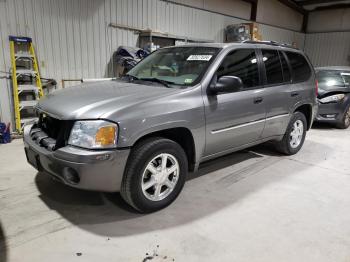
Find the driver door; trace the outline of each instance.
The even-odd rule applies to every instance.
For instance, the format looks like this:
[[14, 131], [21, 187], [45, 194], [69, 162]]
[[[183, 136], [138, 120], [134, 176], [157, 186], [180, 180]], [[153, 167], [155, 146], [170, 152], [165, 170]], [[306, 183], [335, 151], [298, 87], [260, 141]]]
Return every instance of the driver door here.
[[243, 83], [243, 88], [237, 92], [229, 93], [221, 93], [213, 95], [208, 93], [203, 94], [205, 107], [206, 123], [206, 141], [205, 156], [209, 156], [221, 153], [256, 141], [260, 138], [264, 128], [266, 114], [264, 96], [265, 91], [261, 86], [259, 65], [257, 55], [254, 49], [239, 49], [231, 52], [224, 58], [215, 75], [213, 81], [225, 75], [240, 77]]

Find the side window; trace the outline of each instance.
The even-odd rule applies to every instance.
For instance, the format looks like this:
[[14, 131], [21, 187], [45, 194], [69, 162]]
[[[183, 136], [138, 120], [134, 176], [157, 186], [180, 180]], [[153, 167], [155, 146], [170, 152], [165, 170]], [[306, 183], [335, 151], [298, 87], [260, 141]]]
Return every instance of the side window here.
[[283, 83], [283, 75], [282, 68], [278, 52], [279, 51], [275, 50], [263, 49], [262, 52], [263, 60], [265, 67], [267, 82], [267, 84], [276, 84]]
[[224, 59], [217, 72], [218, 78], [225, 75], [240, 77], [243, 83], [243, 88], [251, 88], [259, 86], [259, 73], [257, 61], [256, 54], [254, 49], [241, 49], [233, 51], [227, 55]]
[[290, 82], [291, 80], [291, 73], [286, 59], [285, 58], [284, 54], [283, 53], [279, 51], [280, 58], [282, 66], [283, 74], [284, 83], [285, 82]]
[[342, 76], [344, 80], [346, 86], [350, 87], [350, 72], [345, 72], [340, 74], [342, 75]]
[[311, 72], [311, 70], [304, 56], [298, 53], [292, 52], [286, 52], [286, 54], [290, 63], [293, 73], [293, 81], [296, 82], [301, 82], [306, 81], [310, 78]]

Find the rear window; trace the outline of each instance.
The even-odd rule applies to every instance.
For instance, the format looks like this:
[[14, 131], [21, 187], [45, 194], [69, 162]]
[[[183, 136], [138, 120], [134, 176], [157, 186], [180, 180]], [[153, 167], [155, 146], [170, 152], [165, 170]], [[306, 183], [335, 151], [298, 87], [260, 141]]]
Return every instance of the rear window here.
[[265, 66], [267, 80], [267, 84], [276, 84], [283, 83], [283, 75], [282, 68], [278, 52], [279, 51], [275, 50], [263, 49], [262, 52], [263, 57], [263, 61]]
[[325, 89], [330, 89], [333, 87], [345, 87], [345, 83], [344, 79], [341, 74], [341, 71], [329, 70], [325, 71], [320, 71], [316, 74], [318, 82], [320, 88]]
[[292, 52], [286, 52], [288, 59], [292, 69], [293, 77], [293, 81], [296, 82], [301, 82], [306, 81], [310, 78], [311, 74], [311, 70], [304, 56], [298, 53]]

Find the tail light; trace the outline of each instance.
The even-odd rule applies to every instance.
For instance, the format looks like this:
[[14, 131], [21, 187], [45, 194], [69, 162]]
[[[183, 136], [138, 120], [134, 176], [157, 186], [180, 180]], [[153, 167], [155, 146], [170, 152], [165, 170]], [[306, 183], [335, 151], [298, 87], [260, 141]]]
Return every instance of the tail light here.
[[315, 89], [316, 97], [318, 97], [318, 81], [316, 78], [315, 83]]

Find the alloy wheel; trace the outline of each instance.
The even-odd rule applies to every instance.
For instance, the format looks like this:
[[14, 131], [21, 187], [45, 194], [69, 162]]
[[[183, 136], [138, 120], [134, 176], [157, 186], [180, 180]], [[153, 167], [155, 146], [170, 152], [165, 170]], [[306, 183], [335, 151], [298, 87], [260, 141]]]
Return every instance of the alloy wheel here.
[[345, 125], [346, 127], [350, 125], [350, 106], [348, 110], [345, 114], [345, 121], [344, 119]]
[[291, 130], [290, 137], [290, 146], [293, 148], [297, 148], [301, 143], [303, 138], [304, 128], [303, 122], [301, 120], [297, 120], [293, 125], [292, 132]]
[[173, 155], [166, 153], [161, 153], [152, 159], [147, 165], [143, 173], [141, 182], [142, 192], [146, 198], [152, 201], [160, 201], [164, 199], [169, 196], [174, 189], [178, 181], [180, 173], [180, 169], [179, 164], [177, 160]]

